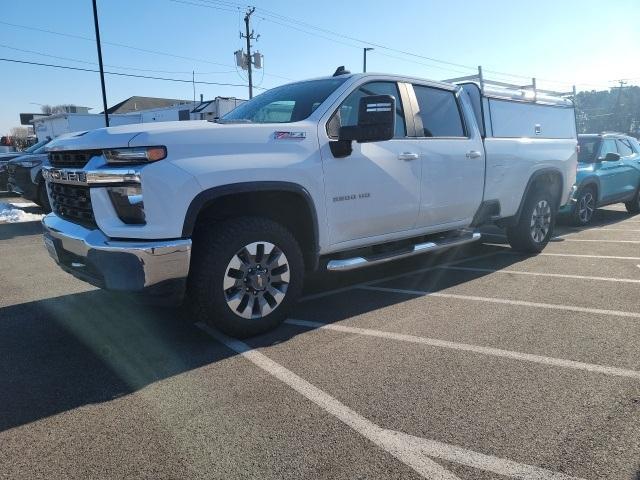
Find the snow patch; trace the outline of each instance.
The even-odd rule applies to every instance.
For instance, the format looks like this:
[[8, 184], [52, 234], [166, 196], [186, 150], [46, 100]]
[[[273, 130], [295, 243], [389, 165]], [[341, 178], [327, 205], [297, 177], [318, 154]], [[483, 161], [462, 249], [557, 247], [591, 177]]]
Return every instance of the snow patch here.
[[[35, 214], [26, 212], [20, 208], [16, 208], [17, 205], [10, 203], [4, 203], [0, 202], [0, 223], [17, 223], [41, 220], [44, 214]], [[19, 206], [32, 206], [29, 204], [19, 204]]]

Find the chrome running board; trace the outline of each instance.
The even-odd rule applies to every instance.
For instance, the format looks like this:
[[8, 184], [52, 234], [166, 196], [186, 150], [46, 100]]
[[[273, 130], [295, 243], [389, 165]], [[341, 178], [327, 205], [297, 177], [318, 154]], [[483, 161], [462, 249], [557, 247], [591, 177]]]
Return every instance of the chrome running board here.
[[424, 242], [413, 245], [411, 249], [368, 256], [361, 256], [343, 259], [335, 259], [328, 262], [327, 266], [327, 270], [332, 271], [340, 271], [342, 272], [379, 264], [424, 253], [434, 252], [475, 242], [481, 238], [481, 234], [476, 232], [469, 232], [462, 235], [441, 240]]

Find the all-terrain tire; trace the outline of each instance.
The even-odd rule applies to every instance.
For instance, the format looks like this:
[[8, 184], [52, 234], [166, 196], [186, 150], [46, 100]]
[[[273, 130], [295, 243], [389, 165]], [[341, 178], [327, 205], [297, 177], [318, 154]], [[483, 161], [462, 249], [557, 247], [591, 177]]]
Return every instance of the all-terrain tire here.
[[526, 253], [538, 253], [542, 251], [552, 237], [557, 211], [557, 201], [548, 189], [534, 189], [526, 198], [519, 218], [517, 224], [507, 228], [507, 237], [509, 243], [514, 250]]
[[44, 181], [40, 181], [38, 186], [37, 197], [37, 204], [43, 209], [44, 213], [48, 214], [52, 211], [48, 196], [47, 191], [46, 185]]
[[625, 205], [626, 208], [629, 214], [636, 214], [640, 213], [640, 185], [636, 191], [634, 198], [629, 202], [626, 202]]
[[[202, 321], [233, 337], [246, 338], [274, 329], [284, 320], [302, 292], [304, 272], [304, 262], [299, 244], [287, 228], [269, 219], [261, 217], [240, 217], [221, 222], [199, 230], [194, 237], [193, 253], [188, 283], [187, 299], [197, 321]], [[271, 256], [277, 256], [281, 264], [271, 263]], [[249, 274], [258, 267], [263, 274]], [[248, 255], [253, 248], [256, 254]], [[279, 296], [284, 290], [284, 297]], [[262, 256], [257, 258], [261, 250]]]

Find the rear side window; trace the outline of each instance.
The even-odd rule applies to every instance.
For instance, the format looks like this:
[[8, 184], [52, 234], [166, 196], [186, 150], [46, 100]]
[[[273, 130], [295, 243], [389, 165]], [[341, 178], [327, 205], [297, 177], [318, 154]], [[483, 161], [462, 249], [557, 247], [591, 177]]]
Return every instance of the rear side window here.
[[628, 141], [625, 139], [619, 139], [618, 141], [617, 139], [618, 151], [622, 158], [623, 157], [630, 156], [634, 153], [632, 148]]
[[395, 131], [394, 138], [402, 138], [406, 137], [406, 128], [404, 112], [397, 84], [394, 82], [371, 82], [361, 86], [351, 93], [344, 101], [329, 121], [327, 125], [327, 132], [330, 137], [334, 138], [338, 136], [339, 127], [344, 126], [354, 126], [358, 124], [359, 105], [360, 99], [365, 96], [378, 95], [390, 95], [396, 99]]
[[465, 137], [465, 131], [457, 101], [454, 92], [418, 85], [414, 85], [414, 89], [416, 96], [419, 110], [418, 114], [422, 122], [422, 131], [418, 130], [417, 135], [425, 137]]
[[601, 151], [600, 149], [599, 159], [604, 159], [608, 153], [618, 153], [615, 140], [611, 139], [604, 139], [602, 142]]

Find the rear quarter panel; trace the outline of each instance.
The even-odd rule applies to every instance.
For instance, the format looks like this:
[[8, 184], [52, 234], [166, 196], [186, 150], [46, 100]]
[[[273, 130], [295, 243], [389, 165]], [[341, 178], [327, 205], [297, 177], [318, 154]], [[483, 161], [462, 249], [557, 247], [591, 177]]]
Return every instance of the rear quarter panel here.
[[509, 217], [515, 215], [518, 210], [529, 180], [537, 171], [550, 168], [558, 170], [562, 175], [563, 179], [561, 205], [565, 204], [569, 199], [569, 194], [576, 178], [577, 155], [576, 150], [577, 141], [573, 139], [504, 138], [497, 138], [487, 137], [485, 141], [486, 161], [486, 169], [485, 200], [496, 200], [500, 202], [501, 210], [501, 217]]

